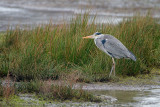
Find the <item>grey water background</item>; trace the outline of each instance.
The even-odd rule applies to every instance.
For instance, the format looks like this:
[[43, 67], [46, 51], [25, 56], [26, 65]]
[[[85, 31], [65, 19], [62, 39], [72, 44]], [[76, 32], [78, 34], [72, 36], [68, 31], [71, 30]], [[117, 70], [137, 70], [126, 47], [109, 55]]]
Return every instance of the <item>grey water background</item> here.
[[87, 11], [89, 11], [90, 15], [90, 17], [97, 16], [95, 21], [97, 22], [95, 23], [107, 23], [116, 24], [123, 20], [125, 18], [131, 17], [132, 16], [137, 13], [141, 15], [145, 15], [149, 10], [152, 14], [154, 18], [160, 18], [160, 0], [0, 0], [0, 31], [5, 31], [9, 26], [13, 28], [17, 25], [22, 26], [20, 27], [28, 25], [30, 26], [34, 26], [41, 23], [48, 23], [50, 19], [55, 24], [60, 24], [65, 22], [69, 22], [71, 18], [75, 17], [75, 14], [82, 14]]
[[[65, 22], [67, 22], [77, 14], [82, 14], [86, 12], [87, 11], [89, 11], [90, 15], [90, 17], [94, 17], [96, 14], [96, 23], [107, 23], [116, 24], [123, 20], [123, 19], [131, 17], [135, 14], [138, 13], [141, 15], [145, 15], [149, 11], [151, 12], [152, 16], [156, 18], [160, 18], [160, 0], [0, 0], [0, 31], [6, 31], [9, 26], [13, 28], [18, 25], [21, 27], [26, 26], [35, 26], [42, 23], [48, 23], [51, 19], [54, 24], [61, 24]], [[111, 105], [120, 106], [149, 107], [159, 107], [160, 105], [160, 89], [153, 89], [147, 90], [147, 89], [143, 91], [116, 91], [112, 90], [106, 91], [102, 91], [96, 92], [97, 94], [109, 96], [113, 97], [113, 102], [115, 103], [111, 103]], [[93, 106], [97, 106], [97, 104], [93, 104]]]

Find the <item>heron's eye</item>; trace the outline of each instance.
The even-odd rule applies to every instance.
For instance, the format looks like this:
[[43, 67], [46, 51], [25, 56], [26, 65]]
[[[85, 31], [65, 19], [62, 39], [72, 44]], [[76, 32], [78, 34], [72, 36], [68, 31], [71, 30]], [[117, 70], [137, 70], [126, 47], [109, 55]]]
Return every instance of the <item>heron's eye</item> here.
[[96, 35], [101, 35], [101, 33], [97, 32], [96, 31]]

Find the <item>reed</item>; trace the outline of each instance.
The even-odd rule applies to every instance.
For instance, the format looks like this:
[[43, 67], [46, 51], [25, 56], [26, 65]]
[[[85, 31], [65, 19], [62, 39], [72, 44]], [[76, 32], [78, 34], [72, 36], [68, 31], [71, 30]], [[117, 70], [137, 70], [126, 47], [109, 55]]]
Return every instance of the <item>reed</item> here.
[[158, 66], [160, 63], [160, 56], [159, 58], [160, 50], [160, 31], [159, 33], [160, 26], [157, 22], [157, 20], [148, 15], [146, 16], [136, 16], [124, 21], [117, 25], [103, 24], [96, 25], [94, 19], [89, 19], [88, 14], [84, 14], [86, 15], [81, 15], [71, 20], [70, 24], [53, 25], [51, 21], [46, 25], [40, 25], [33, 29], [27, 30], [26, 29], [22, 30], [18, 27], [14, 30], [8, 30], [5, 34], [0, 46], [0, 68], [1, 76], [5, 76], [8, 72], [18, 80], [29, 80], [42, 79], [44, 80], [49, 78], [54, 79], [59, 79], [64, 73], [66, 74], [74, 71], [78, 71], [81, 76], [79, 76], [79, 80], [84, 81], [107, 81], [111, 66], [111, 58], [104, 53], [99, 50], [94, 44], [93, 40], [83, 40], [82, 37], [88, 35], [92, 34], [97, 31], [113, 35], [121, 41], [128, 49], [134, 53], [137, 58], [136, 62], [129, 60], [119, 59], [121, 60], [116, 60], [116, 71], [119, 75], [123, 75], [134, 76], [140, 74], [144, 72], [153, 66]]

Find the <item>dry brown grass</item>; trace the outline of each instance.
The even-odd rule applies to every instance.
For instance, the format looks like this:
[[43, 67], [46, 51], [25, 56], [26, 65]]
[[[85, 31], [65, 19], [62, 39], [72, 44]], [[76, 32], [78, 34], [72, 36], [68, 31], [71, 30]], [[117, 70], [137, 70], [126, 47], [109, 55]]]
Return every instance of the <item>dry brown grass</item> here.
[[84, 101], [89, 101], [98, 102], [102, 101], [100, 99], [94, 96], [90, 93], [86, 92], [87, 91], [82, 90], [82, 86], [77, 89], [74, 89], [74, 87], [76, 84], [81, 74], [80, 75], [78, 71], [75, 71], [71, 72], [67, 75], [63, 75], [60, 80], [54, 80], [54, 81], [50, 79], [46, 81], [43, 81], [41, 86], [40, 89], [40, 95], [42, 95], [44, 99], [61, 100], [61, 101], [66, 100]]
[[10, 75], [9, 77], [9, 72], [8, 74], [4, 81], [2, 86], [3, 88], [3, 97], [8, 100], [9, 98], [15, 94], [15, 87], [14, 86], [15, 82], [11, 80]]

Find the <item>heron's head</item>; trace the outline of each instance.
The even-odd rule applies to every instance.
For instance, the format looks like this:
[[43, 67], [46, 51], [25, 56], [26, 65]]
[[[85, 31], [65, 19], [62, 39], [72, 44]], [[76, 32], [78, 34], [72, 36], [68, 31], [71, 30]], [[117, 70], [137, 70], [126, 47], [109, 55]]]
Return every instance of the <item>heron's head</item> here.
[[88, 36], [82, 38], [85, 39], [89, 38], [94, 39], [101, 35], [101, 33], [97, 32], [93, 33], [95, 34]]

